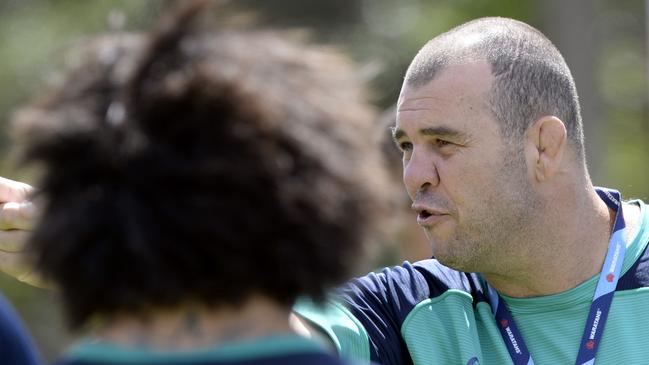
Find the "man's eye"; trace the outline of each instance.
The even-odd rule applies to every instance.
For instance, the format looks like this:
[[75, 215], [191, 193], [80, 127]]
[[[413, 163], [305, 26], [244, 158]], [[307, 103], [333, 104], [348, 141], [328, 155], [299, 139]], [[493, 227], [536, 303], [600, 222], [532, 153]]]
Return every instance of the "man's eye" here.
[[437, 139], [436, 142], [437, 146], [440, 147], [444, 147], [452, 144], [451, 142], [439, 139]]
[[408, 142], [402, 142], [398, 144], [400, 150], [405, 151], [410, 151], [412, 148], [412, 143]]

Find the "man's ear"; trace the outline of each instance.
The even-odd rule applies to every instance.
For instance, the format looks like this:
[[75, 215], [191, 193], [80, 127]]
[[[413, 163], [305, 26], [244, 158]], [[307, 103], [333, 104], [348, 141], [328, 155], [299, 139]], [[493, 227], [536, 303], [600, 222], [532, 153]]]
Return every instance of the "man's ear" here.
[[529, 128], [526, 137], [526, 157], [528, 160], [528, 165], [534, 178], [539, 182], [547, 181], [553, 178], [559, 170], [562, 164], [567, 144], [567, 132], [564, 123], [558, 118], [554, 116], [543, 116], [535, 121]]

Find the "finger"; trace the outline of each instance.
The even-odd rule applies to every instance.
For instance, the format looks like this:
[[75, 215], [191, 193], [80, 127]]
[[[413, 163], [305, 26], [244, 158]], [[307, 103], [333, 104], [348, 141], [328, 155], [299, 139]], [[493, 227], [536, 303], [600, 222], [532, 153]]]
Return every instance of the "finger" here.
[[12, 230], [8, 231], [0, 231], [0, 252], [16, 253], [19, 252], [24, 251], [28, 237], [30, 233], [29, 231], [19, 230]]
[[0, 177], [0, 202], [19, 202], [25, 200], [30, 196], [33, 191], [33, 187], [27, 184], [2, 177]]
[[53, 283], [45, 281], [34, 269], [21, 275], [15, 278], [22, 282], [30, 285], [36, 287], [44, 289], [56, 289]]
[[55, 288], [51, 284], [46, 282], [42, 278], [34, 269], [30, 264], [26, 254], [23, 253], [7, 252], [0, 251], [0, 271], [5, 273], [24, 283], [40, 288], [51, 289]]
[[27, 263], [26, 257], [25, 253], [9, 252], [0, 251], [0, 271], [1, 271], [15, 278], [18, 278], [22, 276], [28, 275], [32, 270]]
[[0, 230], [10, 230], [14, 229], [23, 230], [31, 230], [35, 224], [37, 214], [34, 204], [30, 201], [24, 201], [20, 202], [8, 202], [0, 205]]

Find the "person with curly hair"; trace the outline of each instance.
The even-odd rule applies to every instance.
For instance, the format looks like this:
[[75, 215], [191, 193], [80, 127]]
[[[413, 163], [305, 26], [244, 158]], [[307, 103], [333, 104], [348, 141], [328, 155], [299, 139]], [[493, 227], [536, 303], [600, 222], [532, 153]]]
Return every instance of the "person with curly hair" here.
[[382, 171], [379, 154], [369, 137], [376, 115], [365, 99], [361, 83], [347, 59], [336, 52], [270, 31], [221, 26], [210, 21], [208, 1], [184, 3], [180, 9], [164, 16], [152, 32], [111, 34], [91, 39], [75, 50], [76, 64], [43, 97], [16, 112], [14, 123], [17, 146], [24, 160], [42, 167], [37, 198], [43, 201], [39, 219], [28, 244], [39, 274], [59, 290], [71, 329], [85, 331], [83, 339], [63, 356], [59, 365], [124, 364], [341, 364], [319, 342], [302, 338], [290, 320], [291, 307], [301, 295], [322, 301], [327, 289], [351, 277], [381, 209]]

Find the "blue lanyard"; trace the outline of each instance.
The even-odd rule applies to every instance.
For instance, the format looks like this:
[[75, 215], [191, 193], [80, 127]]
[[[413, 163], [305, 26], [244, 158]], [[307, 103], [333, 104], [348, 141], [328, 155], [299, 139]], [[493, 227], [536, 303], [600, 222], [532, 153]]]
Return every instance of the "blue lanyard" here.
[[[595, 363], [595, 356], [597, 352], [623, 264], [626, 251], [626, 245], [624, 241], [624, 233], [625, 223], [623, 218], [621, 196], [618, 191], [602, 188], [596, 188], [596, 192], [609, 208], [616, 212], [615, 221], [606, 257], [600, 275], [585, 326], [576, 362], [577, 365], [591, 365]], [[497, 326], [502, 336], [511, 357], [515, 365], [533, 365], [534, 362], [519, 330], [505, 302], [491, 286], [487, 283], [488, 295]]]

